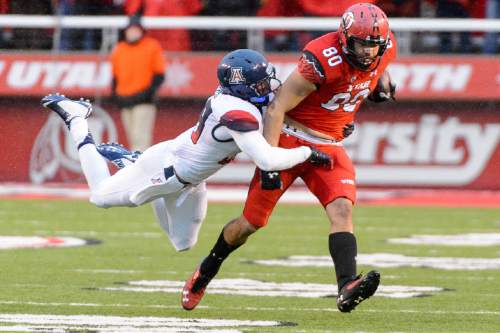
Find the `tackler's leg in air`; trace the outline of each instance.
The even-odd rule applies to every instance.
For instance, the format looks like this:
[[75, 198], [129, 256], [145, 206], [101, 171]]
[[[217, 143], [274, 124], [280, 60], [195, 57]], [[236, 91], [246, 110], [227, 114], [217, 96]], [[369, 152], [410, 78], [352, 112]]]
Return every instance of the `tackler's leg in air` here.
[[141, 155], [137, 162], [111, 175], [105, 158], [98, 151], [89, 129], [87, 119], [93, 110], [90, 101], [68, 99], [64, 95], [50, 94], [41, 100], [41, 105], [57, 113], [66, 124], [77, 149], [82, 169], [91, 192], [90, 201], [99, 207], [127, 206], [131, 207], [138, 206], [167, 194], [176, 192], [185, 187], [174, 174], [172, 166], [164, 165], [165, 161], [162, 143], [155, 149], [151, 148]]
[[[184, 251], [188, 250], [196, 244], [200, 228], [206, 216], [207, 208], [207, 195], [206, 184], [203, 182], [195, 186], [191, 186], [181, 191], [169, 194], [163, 197], [156, 199], [151, 202], [157, 221], [168, 236], [172, 244], [177, 251]], [[130, 151], [122, 145], [117, 143], [104, 143], [97, 145], [98, 152], [118, 168], [121, 169], [135, 163], [142, 153], [137, 151]]]

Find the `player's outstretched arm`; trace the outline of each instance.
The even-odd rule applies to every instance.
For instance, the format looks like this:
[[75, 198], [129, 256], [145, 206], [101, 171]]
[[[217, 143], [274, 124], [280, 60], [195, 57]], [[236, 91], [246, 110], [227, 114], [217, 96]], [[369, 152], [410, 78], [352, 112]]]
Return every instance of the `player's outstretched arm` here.
[[240, 132], [229, 129], [229, 132], [242, 152], [245, 152], [262, 171], [276, 171], [290, 168], [305, 161], [309, 161], [312, 165], [323, 167], [330, 168], [332, 164], [332, 160], [328, 155], [316, 150], [305, 146], [289, 149], [280, 148], [271, 146], [258, 131]]
[[311, 150], [309, 147], [303, 146], [291, 149], [287, 149], [271, 146], [258, 131], [241, 132], [228, 129], [229, 132], [242, 152], [246, 153], [259, 168], [260, 169], [266, 171], [272, 171], [288, 169], [307, 160], [311, 155]]
[[278, 91], [276, 96], [268, 108], [266, 112], [264, 123], [264, 136], [271, 146], [277, 146], [283, 123], [285, 114], [296, 106], [311, 93], [316, 90], [316, 86], [312, 83], [304, 78], [296, 69], [286, 80], [283, 85]]

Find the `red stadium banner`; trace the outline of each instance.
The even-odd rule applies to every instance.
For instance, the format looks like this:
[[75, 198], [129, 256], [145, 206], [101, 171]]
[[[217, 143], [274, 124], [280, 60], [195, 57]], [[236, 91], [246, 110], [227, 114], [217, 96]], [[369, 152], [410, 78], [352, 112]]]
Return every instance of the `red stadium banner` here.
[[[390, 65], [389, 70], [398, 87], [397, 95], [399, 99], [424, 100], [500, 100], [500, 58], [496, 57], [435, 56], [431, 57], [412, 56], [414, 57], [400, 57]], [[0, 95], [8, 96], [25, 95], [39, 96], [54, 91], [60, 91], [70, 95], [84, 95], [88, 96], [109, 94], [111, 78], [110, 63], [104, 58], [94, 55], [1, 54], [0, 59]], [[169, 65], [165, 82], [160, 93], [163, 97], [205, 97], [211, 95], [217, 86], [216, 67], [222, 54], [186, 54], [166, 54]], [[283, 80], [295, 67], [299, 55], [272, 55], [268, 57], [276, 65], [278, 76]]]
[[[344, 144], [356, 167], [358, 185], [362, 187], [391, 188], [406, 187], [429, 188], [478, 189], [500, 190], [500, 179], [498, 173], [500, 162], [500, 115], [490, 110], [464, 105], [450, 109], [443, 106], [439, 109], [422, 108], [418, 103], [402, 105], [387, 103], [380, 109], [367, 104], [358, 115], [355, 132]], [[0, 124], [3, 150], [0, 156], [0, 182], [20, 181], [38, 183], [67, 181], [74, 182], [83, 182], [77, 151], [64, 124], [56, 115], [41, 108], [36, 100], [17, 99], [15, 103], [5, 103], [0, 114]], [[170, 139], [196, 123], [202, 103], [191, 102], [176, 106], [164, 105], [158, 113], [154, 133], [154, 143]], [[96, 106], [89, 124], [96, 142], [117, 141], [127, 145], [118, 109], [107, 106], [103, 108]], [[247, 184], [254, 170], [253, 164], [240, 155], [236, 161], [227, 165], [223, 170], [212, 177], [211, 181], [218, 183]]]

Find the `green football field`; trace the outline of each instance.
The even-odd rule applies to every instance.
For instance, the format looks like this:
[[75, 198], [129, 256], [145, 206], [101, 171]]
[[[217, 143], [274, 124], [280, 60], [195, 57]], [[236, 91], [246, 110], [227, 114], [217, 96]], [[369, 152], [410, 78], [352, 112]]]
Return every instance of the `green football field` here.
[[[333, 266], [328, 257], [328, 221], [320, 206], [282, 205], [277, 208], [268, 226], [257, 233], [225, 262], [220, 273], [210, 286], [199, 308], [187, 313], [180, 306], [180, 287], [208, 252], [226, 222], [240, 213], [241, 205], [211, 204], [197, 245], [188, 252], [176, 253], [154, 218], [151, 207], [99, 209], [83, 201], [3, 200], [0, 204], [0, 236], [76, 237], [100, 242], [84, 246], [37, 249], [0, 249], [0, 331], [27, 332], [316, 332], [500, 332], [500, 246], [497, 242], [488, 246], [470, 246], [458, 242], [450, 246], [447, 236], [473, 234], [481, 240], [500, 234], [500, 209], [472, 209], [424, 207], [355, 207], [359, 270], [365, 272], [375, 268], [383, 274], [379, 294], [364, 302], [351, 314], [337, 312], [334, 295], [336, 290]], [[441, 235], [431, 244], [407, 244], [387, 241], [420, 235]]]

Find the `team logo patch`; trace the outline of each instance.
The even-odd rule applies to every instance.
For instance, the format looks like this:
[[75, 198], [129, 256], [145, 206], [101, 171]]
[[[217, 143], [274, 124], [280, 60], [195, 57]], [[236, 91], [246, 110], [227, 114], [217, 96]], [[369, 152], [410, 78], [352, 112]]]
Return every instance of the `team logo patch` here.
[[151, 183], [154, 184], [161, 184], [163, 183], [162, 179], [158, 177], [159, 178], [151, 178]]
[[64, 247], [72, 247], [96, 244], [100, 244], [100, 241], [96, 240], [83, 239], [71, 237], [63, 237], [49, 236], [45, 237], [37, 236], [0, 236], [0, 250], [19, 249], [27, 248], [34, 249], [41, 248]]
[[349, 30], [352, 25], [353, 25], [354, 21], [354, 14], [351, 12], [347, 12], [343, 14], [342, 19], [344, 30]]
[[231, 84], [240, 84], [245, 82], [245, 78], [243, 76], [241, 67], [235, 67], [231, 68], [231, 76], [229, 82]]

